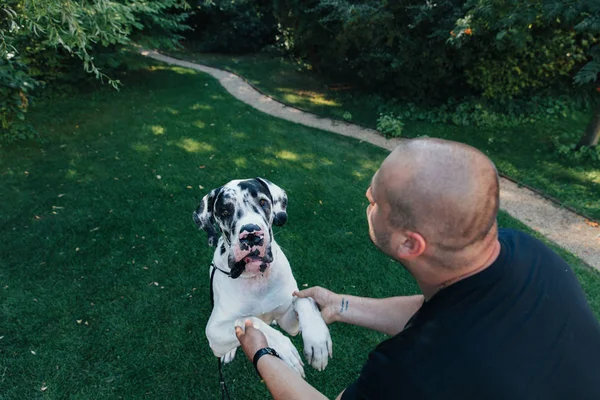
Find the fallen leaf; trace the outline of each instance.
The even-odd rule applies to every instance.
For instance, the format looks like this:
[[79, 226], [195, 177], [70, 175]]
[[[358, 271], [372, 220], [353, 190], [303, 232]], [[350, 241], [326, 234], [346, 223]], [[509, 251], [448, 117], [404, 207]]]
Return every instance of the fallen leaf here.
[[88, 321], [86, 321], [83, 323], [87, 326], [89, 326]]
[[160, 180], [161, 179], [162, 179], [161, 175], [156, 175], [156, 178]]
[[186, 186], [187, 189], [192, 189], [192, 186], [188, 186], [190, 185]]
[[204, 186], [200, 185], [199, 186], [200, 189], [204, 189]]
[[58, 198], [60, 198], [64, 196], [66, 195], [64, 194], [60, 194], [59, 193]]
[[92, 229], [91, 228], [90, 232], [94, 232], [100, 229], [99, 227], [96, 227]]
[[81, 324], [82, 322], [82, 320], [80, 319], [76, 321], [78, 322], [76, 323]]
[[45, 382], [40, 389], [42, 392], [46, 391], [47, 389], [47, 385], [46, 387]]
[[31, 349], [31, 354], [36, 355], [36, 352], [32, 350]]
[[203, 165], [198, 167], [201, 169], [204, 169], [205, 167], [205, 165]]
[[80, 250], [78, 247], [74, 250], [77, 252]]
[[598, 222], [592, 221], [586, 219], [585, 221], [588, 226], [595, 227], [599, 227], [600, 225]]

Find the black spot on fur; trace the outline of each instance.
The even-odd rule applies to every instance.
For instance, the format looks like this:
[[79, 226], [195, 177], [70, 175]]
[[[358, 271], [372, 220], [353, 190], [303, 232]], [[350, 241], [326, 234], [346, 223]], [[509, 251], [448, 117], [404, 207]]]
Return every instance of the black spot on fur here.
[[226, 248], [224, 242], [221, 246], [220, 250], [220, 254], [222, 255], [226, 252]]

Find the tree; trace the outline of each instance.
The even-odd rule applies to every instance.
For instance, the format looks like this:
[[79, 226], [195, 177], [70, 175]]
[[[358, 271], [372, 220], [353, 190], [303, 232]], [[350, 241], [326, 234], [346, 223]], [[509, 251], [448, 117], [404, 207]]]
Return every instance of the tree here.
[[[600, 2], [589, 0], [581, 0], [577, 5], [582, 8], [580, 10], [583, 14], [583, 18], [581, 22], [574, 27], [578, 30], [592, 32], [600, 35]], [[575, 77], [576, 82], [583, 85], [598, 83], [598, 90], [600, 90], [600, 83], [599, 79], [600, 73], [600, 43], [596, 43], [590, 50], [591, 59], [578, 73]], [[578, 149], [584, 146], [597, 146], [600, 138], [600, 106], [598, 106], [591, 121], [587, 125], [585, 132], [577, 144], [576, 148]]]
[[[554, 49], [559, 51], [558, 55], [565, 60], [560, 64], [553, 63], [544, 65], [534, 73], [547, 73], [551, 66], [558, 66], [554, 73], [563, 74], [579, 64], [578, 70], [573, 79], [575, 84], [586, 90], [600, 86], [600, 0], [468, 0], [465, 5], [467, 10], [464, 18], [459, 19], [453, 34], [459, 38], [454, 41], [462, 46], [472, 31], [495, 36], [494, 45], [504, 51], [508, 46], [526, 48], [540, 39], [536, 32], [541, 27], [549, 28], [558, 35], [570, 36], [577, 41], [578, 54], [568, 50], [567, 42], [546, 48], [541, 52], [536, 52], [532, 59], [539, 59]], [[576, 147], [597, 145], [600, 137], [600, 106], [595, 112], [583, 135]], [[522, 71], [516, 68], [518, 82]]]
[[34, 90], [59, 75], [74, 73], [69, 64], [78, 59], [85, 71], [116, 87], [120, 84], [106, 73], [110, 67], [118, 65], [119, 49], [132, 42], [156, 46], [161, 45], [174, 46], [181, 37], [179, 33], [187, 28], [183, 23], [186, 18], [187, 4], [182, 0], [3, 0], [0, 9], [0, 138], [12, 140], [29, 136], [31, 128], [23, 122]]

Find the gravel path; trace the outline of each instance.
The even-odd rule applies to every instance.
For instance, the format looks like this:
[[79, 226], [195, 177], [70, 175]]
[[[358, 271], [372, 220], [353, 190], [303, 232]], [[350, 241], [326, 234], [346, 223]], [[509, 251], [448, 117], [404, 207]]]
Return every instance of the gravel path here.
[[[574, 254], [590, 265], [600, 270], [600, 228], [589, 225], [583, 217], [563, 208], [533, 192], [501, 177], [501, 208], [525, 224]], [[232, 73], [203, 65], [173, 58], [154, 51], [142, 50], [142, 54], [163, 62], [204, 72], [216, 78], [227, 91], [236, 98], [260, 111], [273, 116], [311, 127], [355, 138], [389, 150], [393, 149], [398, 143], [398, 139], [386, 139], [374, 130], [348, 123], [317, 116], [285, 105], [259, 92], [238, 76]]]

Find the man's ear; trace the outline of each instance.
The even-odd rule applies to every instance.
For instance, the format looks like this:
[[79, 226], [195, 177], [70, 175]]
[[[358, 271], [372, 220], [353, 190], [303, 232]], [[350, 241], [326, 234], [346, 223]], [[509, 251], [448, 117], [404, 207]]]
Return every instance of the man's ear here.
[[273, 224], [277, 226], [282, 226], [286, 223], [287, 219], [287, 213], [286, 211], [288, 202], [288, 198], [286, 192], [281, 188], [268, 180], [263, 178], [258, 177], [254, 178], [266, 188], [272, 197]]
[[205, 231], [208, 236], [208, 245], [214, 247], [217, 245], [218, 235], [215, 226], [215, 220], [213, 214], [213, 209], [215, 200], [223, 187], [219, 187], [214, 189], [208, 194], [204, 196], [197, 209], [193, 213], [193, 219], [197, 226]]
[[392, 243], [394, 243], [396, 255], [399, 259], [410, 260], [420, 256], [426, 251], [427, 244], [422, 235], [416, 232], [409, 231], [405, 231], [401, 233], [392, 233]]

